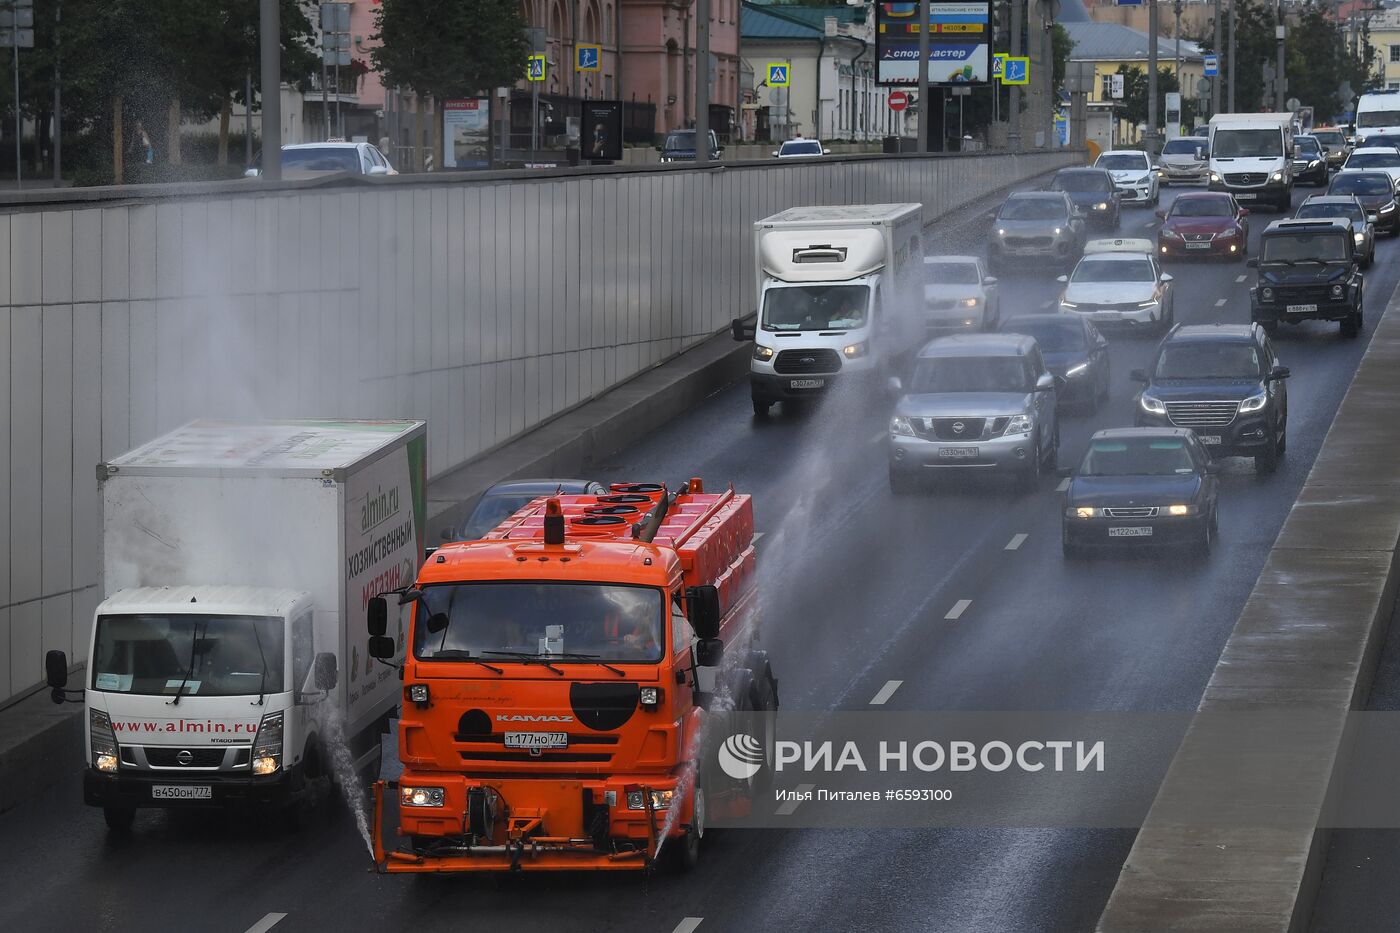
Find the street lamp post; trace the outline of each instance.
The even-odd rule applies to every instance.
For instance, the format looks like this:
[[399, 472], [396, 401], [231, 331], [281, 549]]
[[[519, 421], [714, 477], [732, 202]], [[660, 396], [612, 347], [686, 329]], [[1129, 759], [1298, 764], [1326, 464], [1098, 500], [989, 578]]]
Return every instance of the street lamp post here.
[[1147, 125], [1144, 135], [1144, 144], [1149, 156], [1156, 156], [1159, 148], [1157, 144], [1158, 134], [1158, 48], [1159, 36], [1158, 5], [1157, 0], [1149, 0], [1148, 87], [1147, 114]]

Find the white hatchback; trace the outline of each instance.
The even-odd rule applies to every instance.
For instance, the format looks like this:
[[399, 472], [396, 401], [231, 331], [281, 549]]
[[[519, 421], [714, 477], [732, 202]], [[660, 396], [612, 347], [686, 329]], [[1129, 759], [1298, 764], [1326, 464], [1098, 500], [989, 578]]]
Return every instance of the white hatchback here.
[[1116, 189], [1121, 192], [1123, 202], [1157, 205], [1160, 199], [1159, 183], [1156, 170], [1146, 152], [1139, 150], [1114, 150], [1100, 154], [1094, 167], [1107, 170], [1112, 177]]

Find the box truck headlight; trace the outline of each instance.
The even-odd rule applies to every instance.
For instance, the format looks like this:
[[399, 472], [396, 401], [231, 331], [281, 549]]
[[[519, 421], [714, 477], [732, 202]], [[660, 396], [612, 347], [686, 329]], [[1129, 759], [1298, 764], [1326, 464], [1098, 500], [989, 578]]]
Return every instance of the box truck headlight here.
[[433, 807], [442, 808], [445, 803], [445, 790], [441, 787], [413, 787], [401, 786], [401, 805], [405, 807]]
[[418, 684], [413, 684], [408, 687], [408, 697], [410, 701], [420, 706], [426, 706], [430, 700], [430, 694], [429, 685], [420, 683]]
[[660, 703], [662, 695], [661, 689], [657, 687], [642, 687], [640, 690], [640, 703], [641, 707], [650, 711], [656, 710]]
[[118, 752], [113, 730], [108, 715], [100, 710], [92, 709], [90, 713], [90, 737], [92, 753], [92, 762], [95, 769], [102, 772], [115, 773], [118, 769]]
[[[664, 809], [669, 808], [675, 793], [671, 790], [655, 790], [651, 792], [653, 809]], [[628, 809], [635, 810], [641, 810], [645, 808], [643, 791], [628, 791], [627, 796]]]
[[265, 715], [259, 725], [252, 752], [252, 774], [262, 776], [274, 773], [279, 769], [283, 751], [283, 713], [279, 711]]
[[770, 359], [775, 355], [773, 348], [767, 346], [755, 345], [753, 352], [753, 359], [765, 361]]
[[843, 349], [843, 355], [848, 359], [856, 359], [865, 356], [868, 352], [868, 341], [861, 341], [861, 342], [845, 346]]

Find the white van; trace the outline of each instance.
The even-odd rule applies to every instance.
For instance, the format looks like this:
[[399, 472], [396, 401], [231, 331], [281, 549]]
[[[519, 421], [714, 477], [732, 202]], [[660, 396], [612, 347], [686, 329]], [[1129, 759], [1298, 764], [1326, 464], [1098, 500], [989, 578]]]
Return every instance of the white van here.
[[1245, 203], [1270, 202], [1281, 211], [1287, 211], [1291, 205], [1292, 185], [1293, 115], [1288, 113], [1216, 114], [1209, 122], [1209, 186], [1211, 190], [1226, 191]]
[[1355, 117], [1355, 131], [1358, 139], [1386, 135], [1400, 135], [1400, 91], [1364, 93], [1358, 100]]

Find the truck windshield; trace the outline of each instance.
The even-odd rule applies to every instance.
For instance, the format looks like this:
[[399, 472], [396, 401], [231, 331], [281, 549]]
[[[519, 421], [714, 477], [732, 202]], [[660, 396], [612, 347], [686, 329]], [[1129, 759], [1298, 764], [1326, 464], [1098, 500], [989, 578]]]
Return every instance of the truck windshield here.
[[1356, 124], [1357, 128], [1377, 127], [1387, 127], [1400, 125], [1400, 110], [1373, 110], [1361, 112], [1357, 116]]
[[1282, 133], [1280, 129], [1261, 128], [1259, 129], [1241, 129], [1219, 130], [1215, 133], [1212, 156], [1216, 158], [1230, 158], [1251, 157], [1258, 158], [1277, 157], [1282, 154]]
[[425, 618], [420, 612], [414, 626], [414, 655], [421, 660], [458, 660], [481, 659], [496, 663], [537, 658], [566, 662], [577, 657], [608, 662], [656, 663], [662, 658], [664, 593], [660, 588], [592, 583], [523, 582], [485, 582], [432, 585], [423, 588], [429, 615]]
[[1302, 234], [1266, 237], [1263, 242], [1261, 263], [1292, 263], [1345, 261], [1347, 257], [1345, 238], [1331, 233], [1321, 234]]
[[845, 330], [863, 326], [866, 321], [870, 290], [866, 285], [820, 285], [772, 288], [764, 294], [763, 323], [764, 329], [779, 331]]
[[233, 696], [283, 693], [284, 621], [278, 617], [178, 614], [103, 615], [97, 619], [91, 687], [97, 690], [140, 695], [175, 695], [178, 689], [183, 696]]

